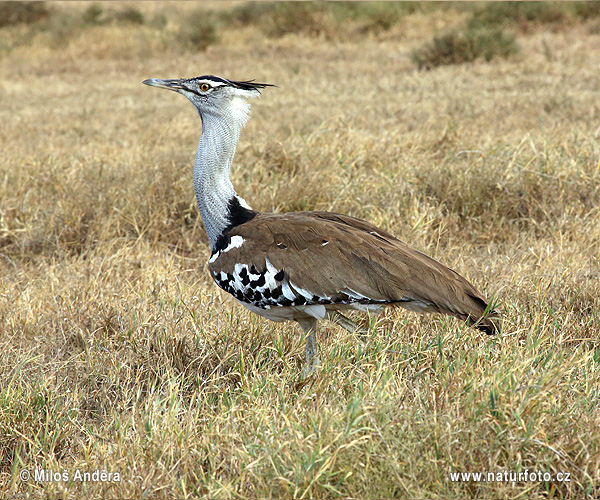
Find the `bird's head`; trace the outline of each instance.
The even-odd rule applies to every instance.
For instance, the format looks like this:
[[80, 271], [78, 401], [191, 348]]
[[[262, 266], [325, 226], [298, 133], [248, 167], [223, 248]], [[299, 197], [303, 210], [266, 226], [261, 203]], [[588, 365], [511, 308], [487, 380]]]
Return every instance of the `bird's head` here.
[[206, 75], [188, 79], [148, 79], [141, 82], [147, 85], [175, 91], [187, 97], [195, 106], [202, 119], [212, 116], [217, 117], [223, 117], [227, 116], [236, 118], [245, 123], [249, 112], [248, 98], [258, 97], [265, 87], [273, 85], [249, 81], [234, 81], [211, 75]]

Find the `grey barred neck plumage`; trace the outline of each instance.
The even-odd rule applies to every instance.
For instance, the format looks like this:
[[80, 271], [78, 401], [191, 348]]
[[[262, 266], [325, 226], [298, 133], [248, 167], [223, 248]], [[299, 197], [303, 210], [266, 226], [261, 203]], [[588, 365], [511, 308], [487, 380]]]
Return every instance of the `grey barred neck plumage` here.
[[247, 99], [260, 96], [260, 90], [271, 85], [250, 81], [233, 81], [210, 75], [195, 78], [172, 80], [160, 80], [156, 79], [144, 80], [145, 84], [176, 91], [189, 99], [195, 107], [202, 121], [202, 132], [196, 155], [194, 174], [194, 182], [197, 204], [201, 214], [211, 247], [214, 252], [218, 239], [230, 228], [253, 217], [255, 213], [242, 198], [237, 195], [230, 181], [229, 174], [240, 132], [248, 120], [250, 109]]
[[489, 333], [500, 331], [498, 321], [491, 316], [486, 299], [466, 280], [454, 271], [413, 249], [390, 234], [362, 220], [327, 212], [271, 214], [254, 211], [235, 191], [230, 180], [230, 170], [241, 131], [250, 116], [249, 98], [258, 97], [263, 89], [272, 85], [250, 81], [234, 81], [211, 75], [194, 78], [171, 80], [146, 79], [145, 84], [178, 92], [192, 101], [202, 121], [202, 131], [194, 165], [194, 183], [196, 198], [212, 251], [209, 268], [214, 281], [252, 311], [275, 321], [297, 320], [308, 335], [307, 362], [316, 363], [316, 320], [326, 318], [333, 319], [352, 331], [356, 325], [339, 313], [340, 310], [354, 309], [377, 312], [388, 306], [399, 306], [419, 312], [438, 312], [453, 315]]

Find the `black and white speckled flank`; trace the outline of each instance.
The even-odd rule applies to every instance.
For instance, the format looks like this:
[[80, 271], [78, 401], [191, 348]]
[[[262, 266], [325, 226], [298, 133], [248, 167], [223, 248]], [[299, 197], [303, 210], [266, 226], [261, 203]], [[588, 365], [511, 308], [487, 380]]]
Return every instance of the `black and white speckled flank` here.
[[283, 307], [313, 305], [354, 304], [368, 304], [377, 303], [382, 304], [387, 301], [375, 301], [350, 290], [337, 292], [334, 297], [320, 296], [293, 284], [284, 270], [276, 270], [267, 259], [265, 268], [260, 270], [254, 265], [236, 264], [233, 273], [227, 273], [223, 271], [213, 271], [212, 276], [217, 285], [240, 301], [262, 309], [269, 309], [273, 307]]

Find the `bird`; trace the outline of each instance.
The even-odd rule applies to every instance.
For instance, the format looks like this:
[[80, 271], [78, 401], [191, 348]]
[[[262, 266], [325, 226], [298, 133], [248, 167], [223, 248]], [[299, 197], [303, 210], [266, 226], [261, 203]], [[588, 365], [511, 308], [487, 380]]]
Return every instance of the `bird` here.
[[196, 200], [211, 249], [207, 267], [214, 282], [252, 312], [275, 322], [294, 321], [300, 325], [306, 339], [306, 372], [312, 373], [321, 366], [317, 338], [317, 321], [329, 319], [352, 333], [358, 330], [356, 323], [343, 315], [344, 311], [357, 310], [374, 315], [389, 307], [398, 306], [411, 311], [451, 315], [489, 334], [500, 332], [500, 316], [481, 293], [461, 275], [434, 259], [414, 249], [390, 233], [364, 220], [346, 215], [323, 211], [272, 213], [254, 210], [235, 190], [230, 179], [230, 172], [240, 134], [249, 119], [250, 107], [249, 99], [259, 97], [263, 90], [274, 85], [249, 80], [237, 81], [211, 75], [174, 79], [146, 79], [141, 83], [182, 94], [193, 104], [201, 119], [202, 129], [195, 158], [193, 181]]

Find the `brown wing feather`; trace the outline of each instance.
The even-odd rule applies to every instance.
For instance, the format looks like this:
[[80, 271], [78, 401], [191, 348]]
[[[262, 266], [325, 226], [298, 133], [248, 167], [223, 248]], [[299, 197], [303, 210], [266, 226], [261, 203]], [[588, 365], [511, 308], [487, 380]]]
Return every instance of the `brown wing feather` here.
[[299, 212], [283, 214], [260, 213], [254, 219], [232, 229], [228, 236], [238, 235], [244, 238], [244, 244], [220, 256], [212, 265], [216, 269], [231, 272], [237, 261], [264, 269], [267, 258], [275, 268], [285, 270], [291, 282], [317, 295], [333, 297], [350, 291], [367, 297], [375, 302], [406, 303], [414, 301], [428, 305], [426, 310], [449, 314], [472, 323], [477, 322], [478, 327], [493, 334], [499, 328], [492, 318], [483, 318], [487, 305], [485, 298], [462, 276], [435, 260], [413, 249], [392, 235], [363, 220], [330, 212]]

